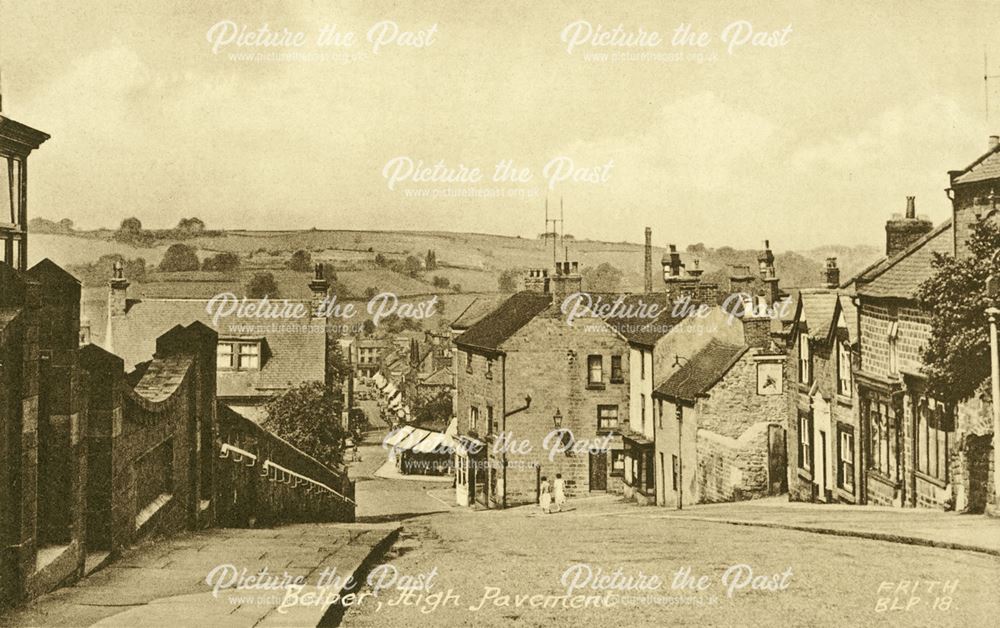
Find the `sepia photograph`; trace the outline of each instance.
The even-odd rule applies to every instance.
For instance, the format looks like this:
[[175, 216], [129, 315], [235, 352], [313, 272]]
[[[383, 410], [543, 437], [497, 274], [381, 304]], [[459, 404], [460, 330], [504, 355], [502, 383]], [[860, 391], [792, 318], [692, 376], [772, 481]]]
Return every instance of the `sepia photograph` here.
[[992, 0], [478, 0], [0, 0], [0, 628], [536, 627], [987, 626], [1000, 614], [1000, 119], [1000, 4]]

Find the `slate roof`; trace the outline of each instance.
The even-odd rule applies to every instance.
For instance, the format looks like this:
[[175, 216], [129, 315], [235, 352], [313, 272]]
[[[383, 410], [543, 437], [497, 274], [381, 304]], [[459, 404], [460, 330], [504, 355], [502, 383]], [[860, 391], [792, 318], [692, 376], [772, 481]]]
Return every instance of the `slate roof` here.
[[451, 324], [452, 328], [458, 330], [466, 330], [468, 329], [502, 304], [508, 297], [505, 295], [495, 295], [491, 296], [480, 296], [475, 298], [461, 313]]
[[325, 333], [306, 329], [260, 333], [235, 331], [231, 326], [265, 327], [271, 324], [295, 323], [303, 327], [309, 326], [309, 319], [283, 320], [221, 317], [217, 328], [206, 309], [207, 299], [145, 299], [131, 300], [126, 315], [111, 317], [102, 339], [104, 347], [122, 358], [127, 370], [132, 370], [135, 366], [152, 358], [158, 337], [178, 324], [185, 326], [197, 320], [216, 330], [221, 338], [263, 338], [261, 370], [217, 371], [217, 390], [220, 397], [266, 397], [306, 381], [325, 381]]
[[442, 367], [427, 376], [419, 382], [421, 385], [434, 386], [450, 386], [452, 383], [452, 373], [450, 367]]
[[999, 146], [988, 151], [963, 170], [955, 173], [952, 179], [952, 184], [962, 184], [1000, 178], [1000, 146]]
[[802, 317], [807, 323], [809, 336], [813, 339], [825, 339], [828, 335], [835, 311], [838, 298], [838, 294], [834, 291], [819, 289], [821, 290], [802, 290], [799, 295], [802, 308]]
[[698, 397], [702, 396], [716, 384], [742, 356], [748, 350], [748, 346], [728, 344], [713, 338], [690, 360], [656, 388], [655, 393], [662, 396], [692, 402]]
[[528, 291], [523, 291], [514, 294], [456, 338], [455, 345], [489, 351], [498, 351], [502, 343], [512, 336], [535, 317], [549, 307], [552, 302], [552, 295]]
[[934, 273], [931, 264], [935, 253], [951, 253], [953, 245], [951, 234], [952, 220], [948, 220], [915, 242], [905, 250], [890, 258], [886, 258], [875, 264], [856, 279], [857, 294], [871, 297], [913, 299], [920, 285]]

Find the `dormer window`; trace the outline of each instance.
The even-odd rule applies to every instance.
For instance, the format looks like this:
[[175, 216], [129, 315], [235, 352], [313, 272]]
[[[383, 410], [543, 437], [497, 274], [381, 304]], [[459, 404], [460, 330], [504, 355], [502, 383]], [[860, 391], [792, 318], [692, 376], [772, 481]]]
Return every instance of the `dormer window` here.
[[221, 340], [217, 348], [217, 368], [221, 370], [259, 370], [261, 365], [261, 341], [257, 340]]

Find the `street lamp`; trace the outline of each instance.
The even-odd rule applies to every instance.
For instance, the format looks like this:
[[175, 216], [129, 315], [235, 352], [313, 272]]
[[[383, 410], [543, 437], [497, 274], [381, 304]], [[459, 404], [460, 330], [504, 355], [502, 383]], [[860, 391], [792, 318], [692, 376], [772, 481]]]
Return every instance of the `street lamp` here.
[[559, 430], [562, 426], [563, 418], [559, 409], [558, 408], [553, 416], [553, 422], [555, 429]]
[[[994, 457], [1000, 450], [1000, 345], [1000, 340], [998, 340], [998, 319], [1000, 319], [1000, 310], [996, 305], [1000, 299], [1000, 275], [996, 270], [997, 264], [1000, 259], [1000, 249], [991, 258], [991, 272], [986, 282], [986, 289], [987, 295], [994, 304], [986, 310], [990, 326], [991, 366], [992, 386], [993, 435]], [[995, 480], [994, 487], [996, 508], [1000, 511], [1000, 483]]]

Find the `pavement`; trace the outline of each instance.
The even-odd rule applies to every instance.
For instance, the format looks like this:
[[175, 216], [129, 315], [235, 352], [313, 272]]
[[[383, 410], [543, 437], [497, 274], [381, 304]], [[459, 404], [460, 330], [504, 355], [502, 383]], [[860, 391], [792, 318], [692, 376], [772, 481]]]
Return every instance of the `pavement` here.
[[[314, 626], [320, 623], [329, 606], [326, 594], [339, 592], [347, 582], [346, 577], [362, 573], [368, 561], [384, 553], [398, 535], [399, 527], [346, 524], [299, 524], [270, 529], [242, 529], [220, 528], [183, 534], [137, 546], [117, 560], [74, 585], [56, 590], [0, 618], [0, 626], [90, 626], [139, 628], [177, 625], [215, 627]], [[286, 598], [286, 591], [265, 585], [287, 582], [287, 578], [299, 578], [304, 587], [299, 594], [319, 591], [318, 584], [327, 586], [316, 599]], [[257, 576], [256, 583], [246, 576]]]
[[[966, 515], [929, 509], [904, 509], [885, 507], [788, 502], [787, 495], [771, 498], [741, 502], [687, 506], [682, 511], [652, 507], [636, 507], [610, 514], [617, 516], [634, 516], [694, 521], [721, 522], [733, 525], [755, 526], [861, 538], [908, 544], [978, 552], [1000, 557], [1000, 519], [974, 514]], [[593, 516], [601, 516], [601, 510], [597, 510]]]

